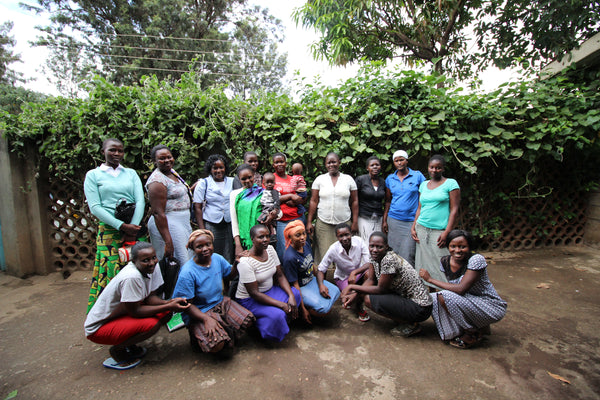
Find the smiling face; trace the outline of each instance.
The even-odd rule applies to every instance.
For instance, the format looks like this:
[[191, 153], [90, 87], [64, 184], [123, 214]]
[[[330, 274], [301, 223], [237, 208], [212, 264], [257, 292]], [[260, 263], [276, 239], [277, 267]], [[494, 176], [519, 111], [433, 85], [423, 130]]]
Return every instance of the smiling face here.
[[351, 246], [352, 239], [352, 235], [350, 229], [346, 228], [342, 228], [337, 230], [336, 236], [338, 240], [344, 249], [348, 250]]
[[137, 258], [133, 261], [136, 267], [144, 276], [148, 277], [152, 275], [158, 262], [154, 248], [151, 247], [139, 250]]
[[444, 167], [443, 163], [439, 160], [433, 160], [429, 162], [428, 167], [428, 172], [430, 176], [430, 178], [434, 180], [438, 180], [441, 179], [444, 171]]
[[303, 229], [299, 229], [291, 235], [291, 245], [295, 250], [300, 251], [303, 249], [306, 242], [306, 231]]
[[218, 160], [213, 163], [213, 164], [211, 168], [211, 175], [214, 181], [218, 182], [222, 182], [224, 180], [225, 174], [225, 165], [223, 161], [222, 160]]
[[198, 264], [202, 265], [206, 265], [210, 263], [211, 259], [214, 249], [213, 245], [213, 241], [211, 237], [207, 235], [200, 235], [194, 240], [193, 245], [193, 250], [195, 254], [194, 261]]
[[238, 175], [239, 180], [242, 184], [243, 188], [250, 188], [253, 186], [254, 182], [254, 174], [252, 170], [247, 168], [242, 170], [241, 170]]
[[174, 163], [174, 159], [169, 149], [161, 149], [155, 152], [155, 163], [157, 167], [162, 173], [166, 173], [170, 172], [173, 167]]
[[459, 236], [450, 241], [448, 248], [452, 259], [458, 263], [463, 264], [467, 258], [470, 253], [470, 248], [469, 244], [467, 240], [464, 236]]
[[372, 259], [378, 262], [380, 262], [387, 252], [388, 246], [383, 237], [375, 235], [372, 235], [369, 241], [369, 251]]
[[104, 155], [106, 164], [111, 167], [116, 168], [122, 161], [124, 154], [124, 148], [122, 143], [115, 141], [107, 141], [105, 145], [102, 150], [102, 154]]
[[282, 155], [278, 155], [274, 157], [273, 158], [273, 168], [275, 172], [276, 173], [281, 176], [285, 175], [286, 168], [287, 164], [285, 157], [281, 156]]
[[258, 227], [255, 232], [255, 235], [251, 238], [253, 245], [257, 250], [261, 251], [265, 251], [269, 245], [270, 241], [270, 235], [269, 230], [265, 227]]
[[330, 154], [326, 157], [325, 162], [325, 166], [327, 170], [330, 175], [336, 175], [339, 173], [340, 161], [339, 157], [335, 154]]

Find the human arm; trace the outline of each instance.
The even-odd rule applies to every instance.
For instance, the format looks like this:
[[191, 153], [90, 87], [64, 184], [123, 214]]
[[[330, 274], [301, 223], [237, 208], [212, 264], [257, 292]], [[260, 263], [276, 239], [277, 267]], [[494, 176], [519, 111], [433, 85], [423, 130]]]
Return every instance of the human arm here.
[[194, 201], [194, 211], [196, 219], [197, 224], [199, 229], [205, 229], [203, 218], [203, 204], [201, 203], [195, 203]]
[[448, 221], [446, 228], [438, 238], [437, 243], [438, 247], [441, 248], [447, 246], [446, 239], [451, 230], [454, 228], [458, 214], [460, 203], [460, 189], [455, 189], [450, 191], [449, 196], [449, 203], [450, 211]]
[[314, 227], [312, 223], [316, 213], [319, 202], [319, 189], [314, 189], [314, 187], [311, 191], [311, 199], [310, 199], [308, 215], [306, 223], [306, 228], [308, 235], [314, 235]]
[[456, 293], [460, 295], [464, 295], [481, 277], [482, 270], [473, 270], [467, 269], [461, 281], [457, 284], [446, 282], [440, 281], [432, 278], [427, 270], [422, 269], [419, 271], [419, 275], [425, 282], [430, 283], [443, 289], [451, 291]]
[[388, 233], [388, 223], [387, 221], [390, 208], [391, 204], [392, 196], [391, 192], [388, 187], [386, 187], [385, 192], [384, 213], [383, 212], [382, 223], [382, 228], [383, 232]]
[[328, 289], [324, 284], [325, 277], [325, 273], [319, 270], [316, 277], [318, 284], [320, 295], [324, 298], [325, 298], [329, 299], [330, 297]]
[[205, 229], [203, 218], [203, 207], [205, 202], [206, 196], [207, 184], [206, 179], [201, 179], [196, 182], [194, 191], [193, 192], [193, 197], [194, 211], [196, 219], [199, 229]]
[[358, 203], [358, 191], [355, 189], [350, 191], [350, 201], [351, 215], [352, 221], [351, 230], [352, 234], [358, 235], [359, 230], [358, 227], [359, 206]]
[[348, 279], [348, 283], [351, 284], [356, 284], [357, 280], [357, 276], [367, 271], [372, 265], [370, 262], [366, 263], [362, 266], [350, 272]]
[[99, 187], [99, 171], [97, 170], [92, 170], [87, 173], [84, 182], [84, 191], [88, 206], [92, 214], [102, 222], [118, 230], [120, 229], [124, 222], [118, 219], [114, 215], [114, 211], [103, 207], [102, 204]]
[[237, 196], [243, 189], [238, 190], [233, 190], [230, 194], [230, 203], [229, 205], [230, 209], [231, 227], [232, 231], [232, 235], [234, 239], [235, 249], [235, 257], [238, 261], [243, 254], [244, 250], [241, 244], [237, 214], [237, 211], [235, 207], [235, 201]]
[[148, 298], [143, 301], [133, 302], [123, 302], [121, 303], [129, 316], [136, 318], [144, 318], [151, 317], [159, 313], [166, 312], [179, 312], [188, 310], [191, 304], [188, 303], [186, 299], [179, 297], [168, 300], [163, 300], [161, 299], [153, 293]]
[[421, 208], [421, 204], [420, 199], [418, 205], [418, 206], [413, 223], [411, 227], [411, 236], [414, 241], [419, 242], [419, 239], [417, 235], [416, 228], [416, 224], [419, 217]]
[[[137, 173], [133, 169], [126, 169], [130, 174], [133, 185], [133, 189], [134, 201], [136, 205], [134, 213], [131, 222], [131, 224], [135, 226], [139, 226], [144, 216], [145, 212], [145, 196], [143, 186], [141, 181]], [[137, 235], [137, 229], [136, 232]]]

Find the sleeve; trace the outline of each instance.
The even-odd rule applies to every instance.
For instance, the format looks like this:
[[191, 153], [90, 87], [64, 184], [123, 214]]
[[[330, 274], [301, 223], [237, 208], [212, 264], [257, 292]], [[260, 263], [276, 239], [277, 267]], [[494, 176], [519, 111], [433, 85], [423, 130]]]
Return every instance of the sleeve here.
[[230, 194], [230, 200], [229, 204], [230, 210], [231, 225], [232, 233], [232, 237], [240, 236], [239, 235], [239, 227], [238, 223], [237, 212], [235, 208], [235, 201], [237, 196], [240, 192], [240, 189], [235, 189], [237, 190], [233, 190]]
[[[229, 276], [232, 270], [232, 267], [220, 254], [218, 258], [220, 263], [221, 269], [222, 277], [225, 277]], [[213, 254], [213, 258], [214, 256], [219, 254], [217, 254]]]
[[[91, 212], [95, 216], [102, 222], [107, 224], [118, 230], [124, 222], [115, 217], [111, 212], [102, 207], [97, 181], [96, 170], [90, 170], [86, 175], [84, 182], [84, 192]], [[137, 203], [136, 208], [137, 210]]]
[[349, 189], [350, 191], [357, 190], [357, 185], [354, 179], [349, 175], [347, 175], [348, 177], [348, 181]]
[[247, 261], [246, 257], [242, 257], [238, 265], [239, 282], [243, 284], [248, 283], [257, 282], [257, 278], [253, 269]]
[[145, 213], [145, 199], [143, 186], [139, 177], [137, 173], [132, 169], [128, 169], [131, 175], [131, 177], [134, 187], [134, 196], [136, 205], [135, 210], [131, 223], [135, 225], [140, 225]]
[[298, 281], [298, 267], [297, 263], [290, 250], [291, 246], [284, 252], [283, 263], [283, 271], [289, 283]]
[[234, 190], [242, 188], [242, 185], [240, 181], [238, 176], [236, 176], [233, 178], [232, 189]]
[[460, 186], [459, 186], [457, 181], [453, 179], [450, 178], [448, 179], [449, 183], [448, 192], [458, 189], [460, 189]]
[[423, 183], [426, 179], [424, 175], [419, 171], [417, 171], [418, 173], [418, 183], [420, 186], [422, 182]]
[[144, 300], [143, 278], [136, 279], [136, 278], [131, 277], [127, 278], [120, 282], [120, 294], [121, 292], [120, 302], [125, 303], [132, 303], [139, 302]]
[[[380, 271], [381, 275], [392, 275], [397, 273], [395, 266], [396, 263], [393, 257], [389, 255], [387, 255], [381, 260], [380, 265], [381, 267]], [[400, 267], [400, 265], [397, 266]]]
[[312, 186], [311, 187], [312, 190], [320, 190], [321, 183], [322, 179], [322, 175], [319, 175], [313, 182]]
[[368, 247], [368, 246], [362, 239], [360, 240], [361, 246], [361, 262], [360, 266], [362, 266], [367, 263], [371, 261], [370, 257], [370, 253]]
[[336, 243], [332, 244], [327, 251], [319, 264], [317, 269], [321, 272], [326, 273], [329, 267], [335, 260], [334, 261], [334, 256], [336, 248]]
[[172, 296], [172, 298], [181, 297], [189, 300], [195, 298], [195, 285], [194, 280], [190, 273], [188, 268], [184, 265], [181, 270], [176, 283]]
[[153, 292], [160, 288], [164, 283], [163, 277], [161, 271], [159, 263], [157, 263], [153, 274], [151, 278], [151, 282], [150, 291]]
[[474, 270], [476, 271], [485, 269], [487, 266], [487, 264], [483, 255], [479, 254], [472, 255], [468, 262], [467, 269]]
[[193, 202], [196, 203], [204, 203], [205, 201], [206, 196], [207, 184], [206, 179], [200, 179], [194, 190], [193, 197]]
[[278, 209], [280, 208], [280, 195], [278, 191], [277, 190], [273, 190], [271, 191], [275, 208]]

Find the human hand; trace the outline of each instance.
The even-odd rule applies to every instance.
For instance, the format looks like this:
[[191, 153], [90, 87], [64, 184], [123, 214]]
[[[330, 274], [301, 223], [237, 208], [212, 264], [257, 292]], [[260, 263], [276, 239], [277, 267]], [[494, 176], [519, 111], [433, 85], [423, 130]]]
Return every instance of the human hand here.
[[141, 228], [139, 225], [123, 223], [120, 228], [119, 230], [124, 234], [124, 236], [134, 237], [134, 239]]
[[309, 236], [312, 236], [314, 232], [314, 227], [311, 221], [307, 222], [305, 226], [306, 226], [306, 231]]
[[319, 287], [319, 291], [322, 297], [325, 298], [329, 299], [330, 297], [328, 289], [324, 284], [320, 284]]
[[204, 325], [207, 337], [210, 342], [218, 342], [220, 339], [220, 331], [222, 328], [216, 320], [211, 317], [207, 317], [204, 322]]
[[340, 297], [342, 297], [342, 304], [344, 308], [350, 308], [355, 301], [358, 295], [355, 291], [351, 293], [348, 292]]
[[312, 325], [311, 317], [309, 311], [303, 306], [301, 306], [301, 309], [302, 317], [307, 323]]
[[354, 236], [358, 236], [359, 232], [358, 223], [357, 221], [354, 221], [351, 226], [351, 232]]
[[165, 242], [164, 257], [168, 258], [172, 258], [174, 253], [174, 248], [172, 240]]
[[349, 275], [348, 280], [348, 284], [356, 284], [356, 270], [353, 270]]
[[174, 298], [170, 300], [169, 301], [169, 306], [171, 310], [175, 312], [179, 312], [187, 310], [191, 305], [185, 298], [183, 298], [177, 297], [179, 298]]
[[441, 233], [437, 240], [437, 246], [440, 248], [444, 248], [446, 245], [446, 240], [448, 233], [449, 232], [445, 231]]
[[383, 221], [382, 224], [382, 231], [387, 234], [388, 232], [388, 225], [387, 221]]
[[414, 226], [414, 224], [411, 228], [411, 235], [412, 239], [416, 241], [417, 243], [419, 242], [419, 238], [418, 238], [416, 230]]
[[422, 269], [419, 270], [419, 275], [424, 281], [429, 283], [429, 282], [431, 279], [431, 277], [428, 271], [422, 268]]

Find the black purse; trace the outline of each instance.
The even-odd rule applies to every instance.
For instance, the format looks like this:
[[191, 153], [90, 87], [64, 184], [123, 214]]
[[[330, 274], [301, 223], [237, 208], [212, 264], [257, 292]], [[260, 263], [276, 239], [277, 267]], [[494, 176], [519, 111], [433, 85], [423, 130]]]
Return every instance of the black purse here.
[[162, 293], [164, 299], [171, 299], [178, 277], [180, 269], [180, 264], [177, 259], [171, 258], [163, 257], [159, 263], [160, 268], [164, 283], [158, 290], [157, 293], [160, 296]]
[[115, 210], [115, 217], [125, 223], [130, 224], [132, 220], [133, 216], [135, 212], [136, 204], [134, 203], [128, 203], [126, 199], [120, 199], [117, 204]]

